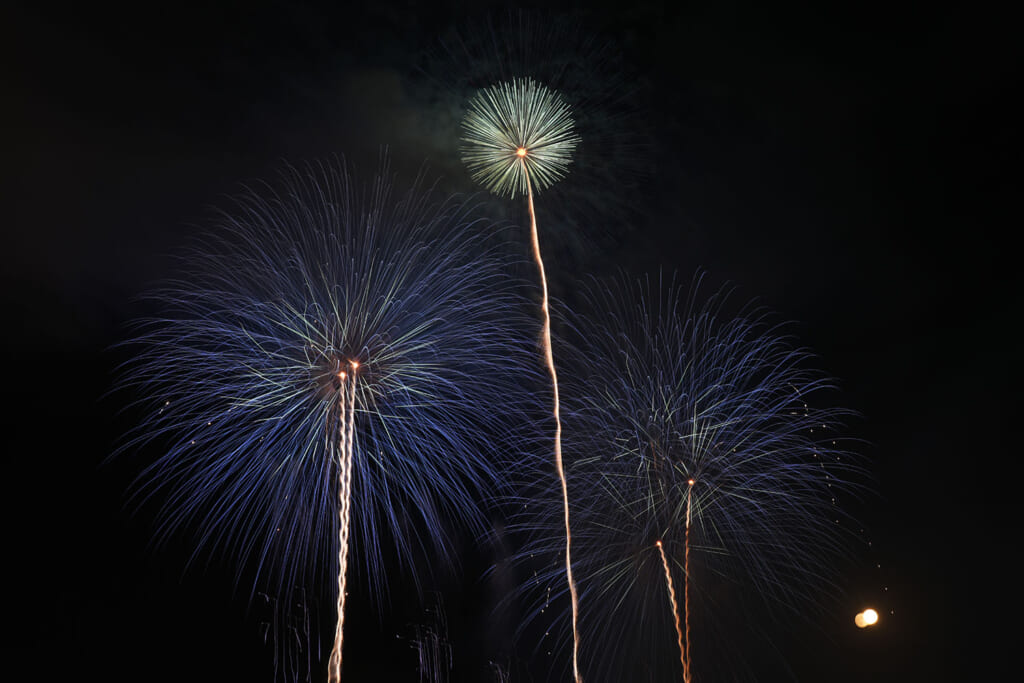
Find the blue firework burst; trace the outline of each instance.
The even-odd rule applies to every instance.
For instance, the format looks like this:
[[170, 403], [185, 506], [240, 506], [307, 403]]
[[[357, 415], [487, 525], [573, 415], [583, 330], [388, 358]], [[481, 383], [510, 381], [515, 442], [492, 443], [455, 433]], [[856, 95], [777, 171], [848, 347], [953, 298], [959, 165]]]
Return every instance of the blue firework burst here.
[[[828, 592], [831, 562], [849, 549], [850, 526], [837, 503], [843, 493], [858, 489], [862, 468], [839, 434], [847, 411], [829, 406], [830, 379], [814, 368], [812, 353], [799, 347], [763, 311], [748, 305], [731, 314], [727, 292], [704, 298], [698, 281], [690, 288], [621, 282], [611, 291], [595, 283], [582, 296], [591, 316], [569, 314], [562, 322], [563, 336], [555, 348], [564, 366], [565, 438], [575, 566], [580, 587], [581, 637], [586, 652], [585, 680], [665, 680], [690, 670], [695, 680], [734, 680], [741, 677], [734, 648], [755, 620], [751, 604], [802, 608]], [[531, 571], [521, 593], [533, 600], [530, 618], [554, 635], [565, 631], [549, 622], [567, 619], [557, 557], [561, 512], [548, 495], [528, 495], [518, 500], [518, 528], [531, 537], [517, 558]], [[679, 620], [677, 632], [664, 565], [670, 566]], [[547, 482], [530, 470], [525, 491], [541, 491]], [[565, 641], [545, 644], [544, 650], [570, 646]]]
[[[207, 238], [183, 260], [183, 275], [153, 294], [163, 314], [140, 322], [131, 344], [138, 354], [127, 367], [122, 385], [137, 394], [144, 418], [124, 448], [156, 447], [162, 453], [141, 477], [140, 494], [158, 493], [164, 502], [160, 536], [184, 526], [198, 532], [197, 550], [225, 551], [288, 606], [302, 585], [321, 595], [338, 571], [340, 490], [348, 476], [353, 561], [364, 568], [375, 591], [383, 589], [382, 558], [389, 552], [409, 566], [423, 547], [435, 558], [449, 558], [447, 539], [457, 523], [481, 531], [481, 490], [493, 496], [503, 455], [508, 453], [521, 385], [538, 371], [513, 265], [497, 227], [476, 217], [474, 205], [465, 201], [439, 201], [418, 186], [404, 196], [395, 196], [383, 172], [371, 186], [360, 187], [341, 168], [325, 166], [284, 172], [279, 191], [266, 185], [237, 197], [232, 208], [219, 214]], [[358, 364], [358, 378], [346, 384], [345, 372]]]

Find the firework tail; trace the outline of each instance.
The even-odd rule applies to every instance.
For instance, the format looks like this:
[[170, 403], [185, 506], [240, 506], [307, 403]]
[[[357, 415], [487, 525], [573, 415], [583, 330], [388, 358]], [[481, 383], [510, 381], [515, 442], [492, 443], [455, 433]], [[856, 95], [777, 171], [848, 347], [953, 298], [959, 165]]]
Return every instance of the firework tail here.
[[339, 536], [337, 624], [333, 648], [329, 662], [328, 683], [340, 683], [341, 674], [348, 545], [349, 532], [354, 433], [355, 393], [357, 363], [351, 362], [351, 372], [340, 371], [339, 406], [338, 454], [339, 476]]
[[571, 596], [573, 639], [573, 672], [575, 683], [581, 683], [578, 662], [579, 639], [578, 634], [578, 591], [572, 574], [571, 553], [571, 539], [567, 483], [562, 459], [561, 440], [561, 425], [558, 382], [551, 341], [551, 329], [548, 290], [543, 261], [541, 255], [531, 182], [525, 159], [521, 158], [521, 163], [526, 179], [533, 251], [541, 279], [543, 300], [542, 305], [544, 316], [543, 339], [546, 359], [552, 380], [553, 392], [553, 414], [556, 422], [555, 443], [555, 461], [562, 488], [566, 543], [566, 573]]
[[694, 480], [688, 482], [687, 496], [686, 521], [684, 536], [684, 604], [681, 626], [679, 610], [669, 564], [661, 540], [655, 542], [660, 555], [664, 569], [669, 598], [674, 620], [683, 673], [684, 683], [691, 683], [692, 679], [691, 664], [691, 651], [689, 617], [689, 554], [690, 548], [689, 535], [691, 523], [691, 499]]
[[[683, 660], [684, 672], [684, 683], [691, 683], [692, 677], [691, 666], [692, 652], [690, 638], [689, 609], [690, 579], [689, 565], [691, 513], [691, 498], [694, 479], [688, 481], [686, 523], [684, 534], [684, 609], [683, 613], [685, 636], [685, 656]], [[678, 617], [677, 619], [677, 630], [678, 628]]]
[[658, 540], [655, 544], [659, 552], [664, 570], [670, 603], [674, 619], [678, 645], [680, 653], [680, 660], [683, 667], [684, 675], [684, 680], [688, 680], [688, 670], [687, 649], [684, 648], [684, 639], [683, 630], [680, 623], [680, 616], [669, 564], [663, 546], [662, 541]]

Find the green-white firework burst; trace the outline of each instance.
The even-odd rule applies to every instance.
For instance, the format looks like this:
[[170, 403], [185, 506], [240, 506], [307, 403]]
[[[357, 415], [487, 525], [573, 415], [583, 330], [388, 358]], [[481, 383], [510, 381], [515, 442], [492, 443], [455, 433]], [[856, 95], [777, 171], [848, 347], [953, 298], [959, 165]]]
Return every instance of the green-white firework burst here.
[[468, 113], [462, 124], [463, 130], [461, 156], [473, 179], [497, 194], [514, 197], [518, 194], [526, 194], [530, 181], [535, 190], [540, 191], [552, 185], [565, 175], [579, 139], [575, 132], [570, 108], [557, 93], [529, 79], [515, 79], [482, 89], [470, 100]]

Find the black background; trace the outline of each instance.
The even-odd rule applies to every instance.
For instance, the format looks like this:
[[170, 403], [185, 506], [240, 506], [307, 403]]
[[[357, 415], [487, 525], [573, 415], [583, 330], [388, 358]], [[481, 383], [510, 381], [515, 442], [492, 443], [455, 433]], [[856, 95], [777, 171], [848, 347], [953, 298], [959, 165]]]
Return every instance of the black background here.
[[[1016, 283], [1020, 151], [1019, 38], [1011, 20], [977, 3], [959, 7], [850, 3], [816, 7], [630, 2], [591, 8], [587, 24], [640, 75], [650, 136], [651, 203], [617, 253], [576, 255], [602, 271], [611, 263], [632, 272], [708, 270], [714, 282], [731, 281], [787, 318], [841, 384], [843, 402], [863, 415], [853, 434], [863, 439], [880, 494], [861, 509], [870, 542], [839, 579], [848, 592], [832, 619], [779, 632], [778, 645], [801, 681], [992, 680], [1010, 658], [1019, 607], [1015, 507], [1019, 290]], [[2, 25], [2, 190], [5, 394], [4, 543], [8, 680], [271, 681], [274, 669], [246, 595], [233, 591], [231, 569], [216, 564], [184, 572], [189, 539], [172, 539], [165, 551], [150, 551], [151, 513], [125, 511], [125, 491], [140, 465], [130, 457], [100, 466], [127, 425], [109, 391], [126, 322], [140, 312], [132, 299], [169, 270], [168, 255], [195, 232], [206, 208], [250, 178], [271, 177], [280, 165], [344, 154], [359, 167], [372, 168], [380, 146], [388, 144], [397, 170], [416, 169], [425, 158], [445, 172], [458, 165], [443, 141], [414, 135], [418, 102], [407, 94], [411, 63], [464, 15], [459, 5], [228, 2], [211, 7], [37, 4], [7, 12]], [[381, 618], [363, 597], [353, 598], [345, 668], [350, 681], [419, 681], [408, 637], [423, 612], [399, 579]], [[462, 586], [442, 584], [458, 680], [484, 680], [486, 661], [508, 649], [476, 638], [495, 597], [470, 576]], [[853, 614], [869, 604], [882, 611], [882, 624], [869, 632], [853, 628]], [[483, 557], [468, 561], [469, 575], [487, 566]], [[558, 289], [569, 279], [549, 264]]]

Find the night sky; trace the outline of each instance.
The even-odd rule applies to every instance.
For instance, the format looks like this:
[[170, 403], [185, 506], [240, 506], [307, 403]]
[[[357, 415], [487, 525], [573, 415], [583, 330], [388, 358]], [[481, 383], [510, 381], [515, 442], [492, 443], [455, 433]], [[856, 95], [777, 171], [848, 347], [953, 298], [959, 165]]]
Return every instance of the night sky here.
[[[844, 597], [823, 603], [826, 616], [771, 628], [776, 646], [800, 681], [993, 680], [1010, 659], [1020, 604], [1014, 438], [1020, 303], [1011, 235], [1019, 229], [1020, 112], [1012, 101], [1020, 82], [1020, 40], [1015, 23], [977, 3], [939, 11], [935, 5], [830, 4], [829, 9], [637, 1], [590, 8], [575, 26], [614, 54], [619, 70], [608, 77], [628, 90], [636, 204], [581, 236], [551, 234], [553, 290], [567, 297], [578, 274], [678, 272], [685, 282], [698, 269], [775, 310], [841, 385], [838, 401], [860, 414], [848, 430], [869, 462], [877, 494], [852, 505], [864, 522], [864, 544], [838, 566]], [[505, 6], [484, 2], [468, 17], [458, 3], [434, 7], [384, 0], [349, 9], [343, 3], [229, 2], [214, 6], [34, 4], [1, 13], [4, 351], [6, 386], [5, 552], [7, 680], [273, 681], [273, 661], [261, 638], [260, 613], [233, 584], [233, 568], [217, 561], [185, 571], [191, 539], [174, 538], [152, 549], [153, 509], [131, 510], [125, 492], [151, 453], [104, 462], [131, 423], [112, 387], [129, 321], [147, 311], [136, 298], [173, 269], [170, 256], [200, 230], [206, 215], [246, 181], [274, 177], [283, 164], [341, 157], [371, 173], [384, 145], [399, 176], [411, 178], [425, 161], [444, 189], [471, 190], [431, 88], [445, 89], [436, 54], [441, 37]], [[479, 636], [497, 597], [480, 575], [493, 558], [469, 552], [462, 578], [438, 578], [422, 606], [407, 578], [394, 577], [391, 603], [378, 609], [356, 590], [346, 622], [346, 681], [419, 681], [411, 639], [428, 606], [441, 599], [454, 655], [453, 681], [486, 681], [487, 661], [508, 656], [508, 644]], [[868, 605], [881, 611], [881, 625], [858, 632], [852, 616]]]

